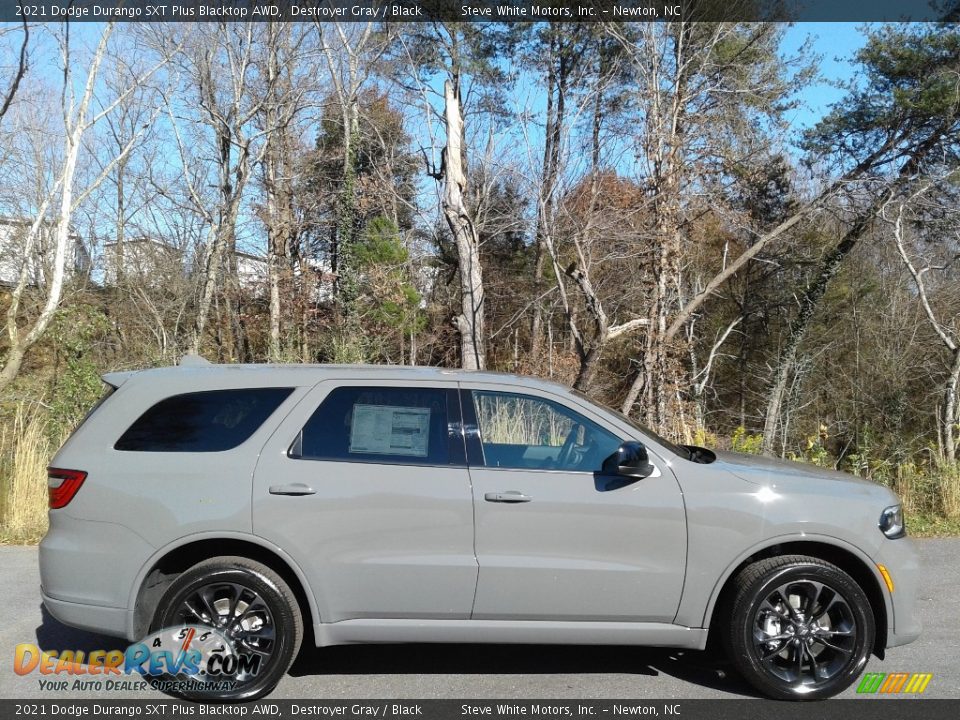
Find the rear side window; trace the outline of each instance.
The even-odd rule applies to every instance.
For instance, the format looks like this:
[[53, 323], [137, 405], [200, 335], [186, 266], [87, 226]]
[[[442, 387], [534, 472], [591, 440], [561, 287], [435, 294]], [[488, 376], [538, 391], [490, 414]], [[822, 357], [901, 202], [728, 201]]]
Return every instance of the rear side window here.
[[158, 402], [137, 419], [115, 444], [115, 450], [151, 452], [214, 452], [232, 449], [247, 440], [291, 393], [293, 388], [251, 388], [197, 392], [175, 395]]
[[290, 457], [308, 459], [422, 465], [464, 464], [463, 440], [457, 420], [451, 423], [447, 407], [454, 406], [453, 417], [459, 418], [459, 400], [455, 391], [435, 388], [369, 387], [344, 386], [333, 390], [323, 401], [304, 427], [290, 450]]

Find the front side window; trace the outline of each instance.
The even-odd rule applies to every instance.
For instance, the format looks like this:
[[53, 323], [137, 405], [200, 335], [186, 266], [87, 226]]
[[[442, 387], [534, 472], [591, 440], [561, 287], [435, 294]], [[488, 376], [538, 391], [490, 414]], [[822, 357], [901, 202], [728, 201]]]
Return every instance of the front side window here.
[[423, 465], [444, 465], [463, 461], [463, 440], [458, 427], [448, 422], [448, 402], [457, 398], [451, 391], [433, 388], [371, 387], [343, 386], [330, 392], [303, 428], [290, 451], [290, 456], [305, 459]]
[[158, 402], [137, 419], [115, 444], [115, 450], [150, 452], [212, 452], [228, 450], [238, 446], [250, 437], [291, 393], [293, 388], [247, 388], [198, 392], [175, 395]]
[[641, 424], [612, 407], [608, 406], [593, 399], [578, 390], [571, 389], [571, 392], [586, 401], [599, 406], [625, 423], [629, 425], [642, 434], [652, 438], [663, 447], [675, 454], [685, 459], [689, 460], [693, 457], [691, 451], [688, 447], [677, 445], [659, 435], [651, 429]]
[[621, 442], [619, 438], [583, 416], [558, 403], [539, 397], [500, 392], [472, 391], [482, 445], [485, 466], [520, 469], [591, 472], [600, 471], [604, 459], [616, 451]]

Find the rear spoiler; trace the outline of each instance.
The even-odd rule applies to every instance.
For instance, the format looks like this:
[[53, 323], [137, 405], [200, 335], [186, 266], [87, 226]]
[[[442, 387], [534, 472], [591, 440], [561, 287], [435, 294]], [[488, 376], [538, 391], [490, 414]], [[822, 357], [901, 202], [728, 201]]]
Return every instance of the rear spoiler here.
[[124, 371], [107, 373], [102, 375], [101, 378], [103, 382], [115, 389], [119, 388], [121, 385], [138, 372], [134, 370], [129, 371]]
[[[134, 375], [141, 371], [138, 370], [130, 370], [107, 373], [101, 376], [102, 380], [113, 388], [117, 389]], [[180, 367], [197, 367], [210, 366], [211, 363], [199, 355], [187, 354], [182, 357], [179, 363]]]

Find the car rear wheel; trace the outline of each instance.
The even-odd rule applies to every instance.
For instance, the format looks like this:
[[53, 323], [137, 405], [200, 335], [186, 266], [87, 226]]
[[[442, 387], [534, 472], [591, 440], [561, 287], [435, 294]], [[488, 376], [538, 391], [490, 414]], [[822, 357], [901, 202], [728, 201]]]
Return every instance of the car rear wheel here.
[[793, 700], [815, 700], [833, 696], [852, 684], [866, 666], [874, 642], [875, 626], [870, 603], [860, 586], [840, 568], [817, 558], [794, 555], [761, 560], [748, 566], [735, 578], [724, 642], [730, 659], [745, 679], [763, 694], [776, 699]]
[[224, 556], [210, 559], [195, 565], [177, 577], [166, 591], [156, 611], [150, 637], [154, 648], [171, 647], [173, 663], [183, 658], [189, 661], [153, 680], [158, 688], [173, 695], [199, 701], [210, 700], [233, 702], [255, 700], [271, 692], [291, 665], [299, 649], [303, 634], [302, 618], [295, 595], [284, 580], [269, 567], [245, 558]]

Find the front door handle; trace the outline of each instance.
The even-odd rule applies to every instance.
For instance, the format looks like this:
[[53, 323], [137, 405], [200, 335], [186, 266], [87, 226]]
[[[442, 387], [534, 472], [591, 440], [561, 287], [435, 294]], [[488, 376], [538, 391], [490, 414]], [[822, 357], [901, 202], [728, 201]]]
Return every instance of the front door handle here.
[[485, 494], [485, 500], [489, 502], [512, 503], [521, 503], [530, 502], [533, 498], [518, 491], [504, 491], [500, 492], [490, 492]]
[[302, 483], [289, 483], [291, 484], [275, 485], [269, 487], [269, 493], [273, 495], [300, 496], [312, 495], [317, 492], [311, 487]]

